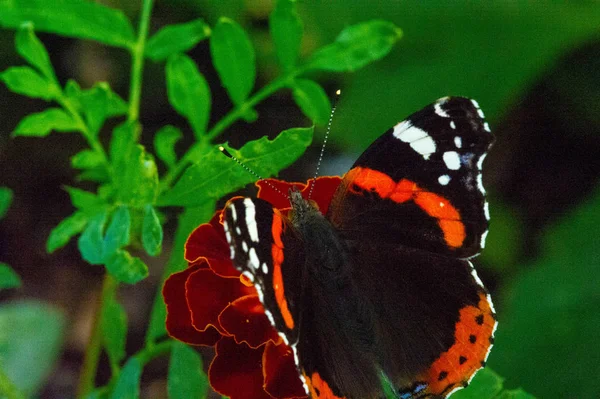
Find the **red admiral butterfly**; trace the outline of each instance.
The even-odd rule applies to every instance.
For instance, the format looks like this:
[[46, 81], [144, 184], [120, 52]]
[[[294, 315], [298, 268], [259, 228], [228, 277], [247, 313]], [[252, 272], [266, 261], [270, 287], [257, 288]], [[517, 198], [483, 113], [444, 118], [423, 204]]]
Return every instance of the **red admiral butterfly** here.
[[400, 399], [444, 397], [465, 386], [484, 364], [490, 351], [497, 322], [490, 297], [469, 260], [484, 247], [489, 215], [481, 179], [482, 162], [494, 138], [476, 101], [458, 97], [442, 98], [388, 130], [363, 153], [344, 177], [325, 215], [296, 191], [290, 191], [291, 212], [286, 217], [268, 202], [254, 198], [235, 198], [225, 206], [224, 225], [234, 265], [255, 285], [270, 321], [294, 352], [298, 369], [308, 394], [313, 398], [382, 398], [386, 383]]

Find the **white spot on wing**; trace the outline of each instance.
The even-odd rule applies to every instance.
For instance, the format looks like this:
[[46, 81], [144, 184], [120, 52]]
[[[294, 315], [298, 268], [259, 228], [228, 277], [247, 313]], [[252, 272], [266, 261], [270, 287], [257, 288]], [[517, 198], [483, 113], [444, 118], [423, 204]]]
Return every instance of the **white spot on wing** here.
[[265, 274], [267, 274], [269, 270], [268, 271], [268, 267], [266, 263], [263, 263], [262, 266], [262, 272]]
[[398, 139], [406, 143], [409, 143], [429, 136], [425, 131], [413, 126], [409, 121], [403, 121], [394, 126], [393, 135]]
[[454, 139], [455, 146], [458, 148], [462, 148], [462, 138], [458, 136], [457, 135]]
[[473, 99], [471, 99], [472, 104], [473, 104], [476, 109], [480, 109], [480, 107], [477, 101]]
[[250, 237], [254, 242], [258, 242], [258, 232], [255, 218], [256, 214], [255, 206], [253, 202], [250, 198], [244, 199], [246, 224]]
[[472, 269], [471, 274], [475, 281], [479, 286], [483, 288], [484, 287], [483, 283], [479, 277], [475, 269], [471, 263]]
[[450, 121], [450, 125], [451, 129], [456, 129], [456, 125], [454, 121]]
[[481, 155], [477, 163], [477, 166], [479, 170], [482, 170], [483, 163], [485, 158], [486, 158], [487, 154], [485, 154], [485, 153]]
[[274, 328], [275, 326], [275, 322], [272, 314], [269, 310], [265, 309], [265, 314], [267, 317], [270, 323]]
[[450, 181], [451, 179], [449, 175], [443, 175], [438, 178], [438, 182], [442, 185], [447, 185]]
[[254, 281], [254, 275], [248, 271], [245, 271], [241, 274], [248, 280], [253, 283]]
[[244, 241], [242, 241], [242, 248], [244, 252], [247, 252], [248, 250], [248, 246], [246, 242]]
[[484, 204], [484, 215], [485, 217], [489, 222], [490, 218], [489, 207], [489, 203], [486, 201]]
[[280, 332], [278, 332], [278, 335], [282, 338], [283, 342], [287, 345], [289, 345], [289, 340], [288, 340], [286, 335], [284, 333]]
[[411, 143], [410, 144], [411, 148], [421, 154], [425, 160], [429, 159], [430, 155], [436, 151], [436, 145], [434, 140], [429, 136], [428, 136]]
[[250, 266], [251, 266], [255, 269], [258, 269], [260, 266], [260, 262], [257, 255], [256, 251], [254, 247], [252, 247], [248, 253], [249, 259], [248, 259]]
[[481, 193], [485, 194], [486, 191], [485, 190], [482, 181], [482, 175], [480, 172], [477, 176], [477, 180], [478, 188], [479, 189]]
[[231, 244], [231, 237], [230, 233], [228, 229], [225, 229], [225, 233], [227, 242], [230, 244]]
[[489, 232], [489, 230], [486, 230], [486, 231], [482, 233], [480, 242], [481, 248], [485, 248], [486, 239]]
[[441, 106], [440, 102], [436, 102], [434, 105], [434, 109], [436, 114], [440, 116], [440, 117], [449, 118], [450, 116]]
[[255, 288], [257, 292], [258, 297], [261, 303], [264, 305], [264, 295], [261, 287], [258, 283], [257, 285], [256, 283]]
[[486, 121], [484, 124], [484, 128], [487, 132], [491, 132], [491, 130], [489, 125]]
[[443, 159], [448, 169], [455, 170], [461, 169], [460, 168], [460, 157], [458, 153], [454, 151], [448, 151], [443, 154]]
[[237, 213], [234, 205], [230, 205], [229, 208], [231, 212], [231, 216], [233, 221], [236, 221], [237, 217]]

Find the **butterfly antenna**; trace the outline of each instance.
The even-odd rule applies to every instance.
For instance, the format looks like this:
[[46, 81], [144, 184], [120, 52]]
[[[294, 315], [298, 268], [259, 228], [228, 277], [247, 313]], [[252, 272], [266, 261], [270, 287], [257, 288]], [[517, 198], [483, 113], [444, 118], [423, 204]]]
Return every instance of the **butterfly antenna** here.
[[218, 146], [219, 149], [224, 155], [233, 160], [245, 170], [250, 174], [260, 180], [264, 180], [266, 184], [276, 192], [280, 194], [287, 199], [290, 198], [276, 187], [247, 166], [236, 157], [230, 153], [227, 149], [222, 146]]
[[314, 188], [316, 180], [318, 176], [323, 157], [325, 149], [331, 129], [333, 118], [337, 105], [338, 100], [341, 94], [341, 90], [338, 89], [335, 96], [327, 128], [323, 143], [321, 149], [316, 168], [315, 172], [309, 193], [308, 198], [311, 199]]

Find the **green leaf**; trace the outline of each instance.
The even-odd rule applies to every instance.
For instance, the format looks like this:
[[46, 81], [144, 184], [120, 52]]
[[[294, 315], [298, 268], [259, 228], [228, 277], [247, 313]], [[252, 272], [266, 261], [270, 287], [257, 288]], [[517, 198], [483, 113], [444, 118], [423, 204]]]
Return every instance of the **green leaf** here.
[[105, 82], [98, 82], [91, 89], [80, 92], [78, 99], [82, 107], [88, 124], [93, 133], [97, 134], [107, 118], [126, 114], [128, 110], [127, 103], [118, 95], [112, 91], [109, 85]]
[[292, 87], [293, 97], [297, 105], [301, 108], [302, 112], [316, 124], [324, 125], [328, 122], [331, 109], [331, 104], [327, 95], [321, 86], [313, 81], [305, 79], [296, 79]]
[[77, 211], [60, 222], [50, 233], [46, 245], [46, 252], [51, 253], [64, 246], [77, 234], [81, 232], [86, 226], [89, 220], [89, 216], [85, 212]]
[[57, 82], [56, 76], [47, 51], [44, 45], [37, 37], [34, 32], [34, 28], [32, 22], [26, 22], [21, 25], [18, 30], [15, 39], [17, 52], [28, 62], [39, 70], [46, 79], [52, 82]]
[[171, 125], [168, 125], [161, 128], [156, 134], [154, 138], [154, 149], [157, 157], [163, 161], [167, 166], [168, 168], [172, 168], [175, 164], [177, 160], [175, 149], [175, 145], [183, 136], [181, 130]]
[[203, 370], [203, 364], [200, 355], [192, 348], [180, 342], [174, 342], [170, 360], [167, 383], [168, 396], [170, 399], [189, 398], [194, 398], [201, 399], [206, 398], [209, 386], [208, 380]]
[[169, 57], [166, 67], [166, 73], [168, 96], [170, 102], [174, 109], [188, 120], [192, 128], [197, 139], [201, 139], [206, 130], [210, 114], [211, 100], [210, 88], [204, 77], [198, 70], [194, 62], [186, 55], [179, 54]]
[[105, 205], [105, 202], [94, 193], [90, 192], [77, 188], [73, 187], [65, 186], [65, 189], [69, 194], [72, 204], [77, 208], [83, 210], [94, 210], [101, 206]]
[[17, 273], [11, 268], [7, 264], [0, 262], [0, 289], [17, 288], [21, 286], [21, 280]]
[[6, 187], [0, 187], [0, 220], [3, 219], [12, 202], [13, 196], [12, 190]]
[[125, 311], [121, 304], [113, 297], [103, 304], [102, 309], [101, 327], [104, 344], [105, 349], [110, 360], [111, 364], [118, 365], [124, 358], [126, 354], [125, 349], [127, 330], [127, 316]]
[[84, 150], [74, 155], [71, 159], [71, 166], [76, 169], [92, 169], [101, 166], [103, 162], [103, 158], [101, 154], [93, 150]]
[[[117, 126], [113, 131], [113, 132], [110, 144], [110, 158], [115, 170], [122, 171], [126, 168], [129, 162], [131, 153], [136, 144], [141, 132], [141, 128], [138, 122], [128, 121]], [[122, 175], [120, 173], [116, 175], [117, 179]], [[116, 182], [120, 185], [120, 179]]]
[[126, 363], [120, 373], [112, 394], [111, 399], [138, 399], [140, 395], [140, 383], [142, 371], [142, 364], [137, 357], [131, 357]]
[[244, 102], [252, 90], [254, 85], [256, 73], [255, 56], [254, 50], [249, 37], [242, 27], [232, 20], [222, 17], [218, 22], [213, 31], [210, 41], [210, 49], [213, 62], [223, 85], [226, 89], [234, 104], [238, 106]]
[[19, 390], [29, 397], [38, 397], [37, 393], [51, 373], [60, 354], [65, 330], [65, 316], [55, 308], [41, 302], [25, 301], [19, 302], [5, 303], [0, 306], [0, 359], [2, 359], [2, 369]]
[[87, 395], [86, 394], [85, 399], [108, 399], [110, 396], [109, 387], [107, 386], [102, 386], [104, 387], [97, 388], [95, 389]]
[[104, 238], [103, 257], [106, 259], [110, 257], [119, 249], [127, 245], [130, 241], [131, 217], [128, 207], [124, 206], [120, 206], [114, 212], [110, 223], [108, 227]]
[[485, 368], [477, 372], [477, 373], [467, 388], [461, 390], [453, 394], [451, 398], [462, 399], [498, 399], [502, 398], [527, 399], [535, 399], [535, 397], [526, 393], [521, 390], [505, 390], [503, 387], [504, 378], [502, 378], [489, 368]]
[[317, 51], [306, 64], [309, 69], [339, 72], [354, 71], [374, 61], [382, 58], [390, 52], [394, 45], [402, 37], [402, 31], [391, 22], [380, 20], [372, 20], [350, 26], [343, 30], [332, 44], [326, 46]]
[[46, 0], [1, 0], [0, 5], [0, 27], [17, 29], [23, 22], [32, 21], [37, 31], [49, 32], [71, 37], [94, 40], [109, 45], [127, 48], [133, 48], [135, 44], [135, 35], [131, 24], [122, 11], [109, 8], [99, 3], [90, 1], [58, 0], [53, 0], [50, 7]]
[[26, 136], [43, 137], [48, 135], [51, 131], [64, 132], [71, 132], [79, 130], [80, 126], [64, 111], [58, 108], [49, 108], [41, 112], [30, 114], [21, 120], [13, 133], [13, 136]]
[[23, 66], [18, 66], [16, 67], [11, 67], [0, 73], [0, 80], [4, 81], [8, 89], [12, 92], [34, 98], [40, 98], [48, 101], [57, 98], [59, 91], [58, 87], [53, 83], [42, 76], [31, 67]]
[[131, 256], [126, 250], [118, 250], [106, 259], [106, 270], [117, 280], [129, 284], [135, 284], [148, 276], [148, 268], [139, 258]]
[[144, 207], [144, 215], [142, 227], [142, 243], [145, 250], [150, 256], [156, 256], [161, 253], [163, 237], [163, 229], [156, 211], [152, 205], [149, 204]]
[[[197, 163], [189, 167], [171, 190], [164, 193], [159, 200], [160, 205], [195, 206], [201, 205], [209, 199], [217, 199], [254, 181], [254, 177], [236, 163], [225, 156], [215, 147]], [[292, 163], [302, 155], [312, 140], [313, 128], [294, 128], [283, 131], [274, 140], [270, 140], [266, 137], [246, 143], [240, 150], [229, 149], [229, 152], [245, 163], [250, 168], [260, 175], [266, 178], [275, 174]]]
[[201, 19], [197, 19], [190, 22], [165, 26], [148, 40], [145, 50], [145, 55], [149, 58], [155, 61], [163, 60], [176, 53], [182, 53], [191, 49], [211, 34], [210, 26]]
[[303, 24], [297, 12], [296, 7], [297, 2], [294, 0], [278, 0], [274, 9], [269, 18], [270, 32], [275, 46], [276, 52], [279, 62], [285, 71], [290, 70], [296, 65], [300, 50], [301, 41], [303, 33]]
[[120, 182], [118, 187], [120, 200], [134, 207], [142, 207], [148, 204], [154, 203], [158, 192], [158, 173], [156, 164], [152, 155], [146, 152], [143, 146], [139, 145], [135, 145], [131, 151], [128, 161], [125, 163], [124, 168], [121, 172]]
[[521, 272], [503, 294], [501, 320], [489, 362], [512, 386], [521, 386], [540, 397], [563, 397], [586, 398], [595, 397], [600, 390], [600, 380], [591, 378], [582, 385], [582, 376], [594, 376], [600, 374], [600, 362], [590, 351], [598, 346], [598, 332], [600, 328], [600, 294], [600, 269], [597, 265], [600, 258], [600, 246], [597, 241], [600, 234], [600, 190], [596, 189], [592, 197], [577, 209], [562, 215], [560, 220], [546, 232], [539, 250], [540, 254], [533, 263], [520, 267]]
[[84, 260], [93, 265], [99, 265], [103, 263], [104, 257], [104, 242], [103, 233], [107, 217], [107, 210], [102, 210], [90, 218], [90, 219], [85, 229], [78, 239], [78, 248]]

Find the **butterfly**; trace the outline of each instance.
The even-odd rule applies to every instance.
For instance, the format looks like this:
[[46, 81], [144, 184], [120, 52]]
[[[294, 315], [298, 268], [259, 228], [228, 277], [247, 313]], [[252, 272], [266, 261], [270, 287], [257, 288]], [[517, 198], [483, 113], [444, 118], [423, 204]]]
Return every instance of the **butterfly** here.
[[491, 349], [497, 322], [492, 302], [470, 260], [482, 251], [488, 230], [489, 212], [482, 183], [482, 164], [494, 138], [477, 101], [459, 97], [445, 97], [413, 114], [387, 131], [369, 146], [344, 176], [326, 212], [322, 213], [314, 202], [292, 189], [289, 194], [291, 211], [285, 215], [267, 201], [256, 198], [235, 198], [226, 203], [223, 221], [234, 266], [253, 282], [270, 321], [294, 352], [298, 373], [310, 398], [381, 399], [390, 392], [400, 399], [445, 397], [467, 385], [478, 370], [483, 367]]

